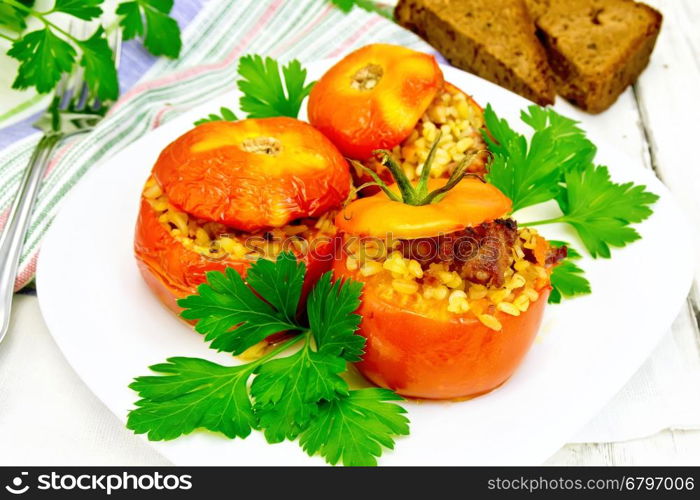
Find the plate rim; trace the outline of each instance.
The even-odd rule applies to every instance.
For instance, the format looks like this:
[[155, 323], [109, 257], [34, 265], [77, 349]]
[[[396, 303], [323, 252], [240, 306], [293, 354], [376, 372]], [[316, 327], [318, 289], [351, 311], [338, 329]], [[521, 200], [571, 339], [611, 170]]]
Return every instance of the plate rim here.
[[[125, 416], [114, 412], [110, 404], [101, 397], [100, 393], [89, 381], [89, 377], [84, 376], [81, 370], [76, 367], [71, 355], [65, 351], [64, 345], [54, 332], [54, 328], [49, 325], [49, 316], [52, 316], [46, 305], [48, 298], [42, 299], [44, 287], [42, 283], [46, 274], [44, 264], [47, 260], [41, 257], [46, 254], [42, 252], [38, 260], [36, 277], [37, 283], [37, 293], [40, 309], [53, 338], [68, 362], [81, 379], [95, 396], [113, 412], [121, 422], [125, 421]], [[108, 158], [102, 163], [109, 163], [116, 157], [137, 148], [140, 143], [145, 142], [154, 132], [164, 134], [172, 128], [177, 128], [187, 119], [196, 112], [201, 113], [212, 110], [212, 101], [195, 107], [157, 129], [149, 131], [124, 148]], [[48, 231], [42, 244], [42, 249], [50, 246], [58, 230], [53, 230], [65, 209], [73, 199], [78, 199], [76, 193], [80, 193], [81, 186], [79, 185], [71, 191], [63, 202], [60, 210]], [[645, 174], [655, 181], [653, 191], [661, 194], [665, 199], [671, 203], [676, 212], [687, 218], [674, 196], [666, 186], [645, 168]], [[466, 77], [479, 80], [488, 85], [494, 87], [494, 92], [508, 92], [511, 98], [521, 99], [525, 105], [532, 104], [518, 96], [478, 77], [449, 66], [441, 65], [442, 70], [446, 74], [461, 74], [460, 78]], [[638, 368], [647, 359], [666, 331], [663, 330], [655, 336], [655, 340], [642, 360], [634, 363]], [[99, 165], [89, 171], [79, 184], [84, 184], [88, 178], [99, 176], [103, 165]], [[614, 150], [621, 156], [628, 156], [615, 147], [596, 136], [596, 145], [607, 145], [607, 150]], [[607, 401], [615, 395], [634, 374], [634, 368], [629, 374], [611, 393]], [[340, 58], [320, 60], [306, 66], [308, 67], [322, 67]], [[692, 273], [689, 273], [687, 289], [682, 294], [684, 298], [692, 283]], [[145, 441], [160, 453], [158, 443]], [[215, 98], [213, 102], [217, 102], [230, 93], [226, 92]], [[605, 405], [604, 401], [595, 411], [599, 411]], [[682, 308], [683, 303], [680, 299], [678, 310]], [[300, 462], [306, 456], [300, 453]], [[664, 322], [670, 325], [672, 319]], [[635, 163], [641, 161], [635, 158]], [[614, 170], [610, 172], [614, 177]], [[689, 237], [689, 243], [693, 243]], [[235, 91], [231, 93], [237, 95]], [[572, 431], [573, 436], [576, 431]], [[518, 108], [522, 109], [523, 105]], [[556, 451], [555, 447], [552, 452]]]

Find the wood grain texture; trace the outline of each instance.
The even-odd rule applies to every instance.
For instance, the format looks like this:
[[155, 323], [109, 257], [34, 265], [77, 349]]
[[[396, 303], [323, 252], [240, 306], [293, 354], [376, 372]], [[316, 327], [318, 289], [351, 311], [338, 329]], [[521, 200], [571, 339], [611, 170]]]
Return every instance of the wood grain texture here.
[[[633, 88], [626, 91], [612, 108], [599, 116], [588, 115], [564, 103], [562, 110], [567, 114], [581, 120], [587, 130], [595, 131], [595, 138], [608, 141], [634, 158], [641, 158], [646, 166], [654, 171], [678, 198], [692, 222], [690, 229], [679, 222], [678, 231], [700, 230], [700, 83], [700, 0], [644, 0], [664, 13], [664, 24], [650, 65]], [[38, 386], [45, 394], [14, 392], [11, 397], [25, 397], [14, 401], [4, 397], [1, 389], [6, 387], [0, 375], [0, 441], [6, 449], [13, 450], [12, 463], [61, 464], [65, 465], [87, 463], [110, 465], [126, 464], [165, 465], [166, 461], [123, 428], [68, 367], [44, 327], [35, 297], [23, 296], [15, 301], [15, 306], [27, 308], [22, 320], [22, 310], [13, 316], [23, 324], [21, 335], [0, 350], [0, 367], [12, 369], [11, 359], [25, 360], [37, 369], [29, 370], [37, 381], [24, 380], [24, 387]], [[700, 431], [666, 430], [649, 437], [614, 443], [567, 444], [547, 461], [546, 465], [700, 465]], [[696, 272], [696, 286], [673, 327], [675, 341], [689, 359], [700, 364], [700, 264]], [[4, 423], [26, 421], [25, 407], [32, 407], [38, 431], [27, 435]], [[66, 408], [66, 401], [82, 402], [79, 409], [86, 419], [75, 420], [76, 408]], [[40, 382], [52, 373], [55, 384], [47, 385]], [[68, 388], [60, 393], [49, 390], [53, 385]], [[0, 75], [0, 82], [14, 74], [14, 70]], [[640, 415], [627, 411], [630, 422]], [[6, 62], [0, 56], [0, 67], [7, 68]], [[39, 422], [45, 414], [53, 417]], [[674, 258], [672, 254], [658, 258]]]
[[607, 465], [700, 465], [700, 431], [665, 430], [651, 437], [623, 442], [611, 443], [573, 444], [564, 447], [546, 462], [546, 465], [584, 465], [588, 466]]
[[[619, 130], [608, 138], [630, 152], [635, 149], [645, 162], [674, 194], [689, 218], [690, 227], [679, 220], [678, 231], [694, 231], [696, 239], [700, 228], [700, 128], [698, 124], [700, 112], [700, 4], [697, 0], [647, 0], [649, 4], [660, 10], [664, 16], [664, 23], [650, 65], [634, 86], [623, 95], [613, 108], [602, 115], [614, 117]], [[651, 437], [615, 443], [568, 444], [546, 462], [551, 465], [700, 465], [700, 431], [667, 429]], [[684, 350], [694, 362], [700, 364], [700, 256], [698, 255], [695, 272], [695, 283], [685, 305], [673, 327], [679, 348]], [[592, 117], [582, 119], [582, 123], [594, 125]], [[673, 257], [671, 248], [668, 256], [660, 256], [661, 260]], [[630, 130], [632, 124], [637, 127], [637, 131]]]

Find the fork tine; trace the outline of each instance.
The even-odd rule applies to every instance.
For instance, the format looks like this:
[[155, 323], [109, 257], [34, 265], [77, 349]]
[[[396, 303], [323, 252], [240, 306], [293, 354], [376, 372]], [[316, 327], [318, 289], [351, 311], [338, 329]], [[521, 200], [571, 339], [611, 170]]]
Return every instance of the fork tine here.
[[120, 29], [116, 28], [113, 33], [110, 46], [114, 54], [114, 63], [117, 70], [119, 69], [121, 55], [122, 45], [122, 33]]
[[68, 81], [70, 78], [70, 74], [63, 74], [56, 88], [54, 96], [55, 99], [58, 99], [58, 107], [63, 108], [67, 104], [66, 99], [68, 88]]
[[76, 89], [73, 98], [74, 109], [79, 111], [85, 109], [89, 95], [89, 89], [87, 84], [84, 78], [84, 69], [82, 69], [80, 73], [80, 77], [79, 88], [76, 84]]

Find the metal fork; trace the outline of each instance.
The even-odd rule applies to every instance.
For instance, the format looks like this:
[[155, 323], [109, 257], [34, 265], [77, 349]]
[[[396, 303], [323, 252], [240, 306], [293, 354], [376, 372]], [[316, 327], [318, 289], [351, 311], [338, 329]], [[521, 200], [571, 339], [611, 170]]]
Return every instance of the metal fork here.
[[[82, 67], [78, 67], [71, 74], [64, 77], [59, 84], [50, 105], [34, 126], [44, 133], [32, 155], [11, 208], [4, 230], [0, 236], [0, 343], [8, 332], [14, 287], [21, 252], [32, 211], [49, 161], [58, 144], [65, 138], [90, 131], [105, 115], [111, 104], [90, 98]], [[118, 69], [121, 50], [121, 33], [117, 28], [110, 38], [110, 44], [115, 56], [115, 64]], [[86, 23], [81, 23], [82, 28], [77, 30], [73, 24], [69, 28], [71, 34], [81, 39], [85, 39], [89, 28]]]

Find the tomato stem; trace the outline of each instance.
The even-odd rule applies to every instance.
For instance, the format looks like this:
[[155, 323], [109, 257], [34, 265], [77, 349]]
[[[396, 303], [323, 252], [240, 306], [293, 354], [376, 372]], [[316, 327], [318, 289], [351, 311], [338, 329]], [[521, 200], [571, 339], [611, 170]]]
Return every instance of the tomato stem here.
[[437, 201], [463, 179], [467, 174], [466, 170], [468, 165], [468, 160], [471, 160], [472, 154], [470, 156], [463, 158], [453, 171], [445, 185], [431, 192], [424, 197], [425, 204], [428, 204]]
[[479, 178], [482, 182], [486, 181], [479, 175], [467, 172], [468, 167], [474, 157], [482, 153], [482, 151], [476, 151], [466, 156], [456, 165], [444, 186], [428, 192], [428, 182], [433, 160], [442, 134], [438, 133], [434, 141], [423, 165], [419, 180], [414, 186], [407, 177], [403, 169], [393, 158], [390, 152], [386, 150], [377, 150], [373, 152], [382, 157], [381, 162], [390, 172], [397, 184], [402, 198], [397, 197], [379, 177], [374, 171], [358, 162], [352, 162], [356, 166], [367, 172], [390, 199], [410, 205], [419, 206], [426, 205], [439, 201], [447, 192], [453, 188], [463, 179], [468, 176]]
[[414, 188], [403, 169], [394, 159], [390, 152], [386, 150], [376, 150], [374, 153], [382, 156], [382, 163], [390, 172], [399, 188], [403, 202], [407, 204], [415, 204], [416, 194]]
[[359, 162], [351, 159], [350, 161], [353, 166], [368, 173], [373, 180], [373, 182], [366, 183], [356, 189], [358, 192], [362, 189], [371, 185], [375, 185], [379, 187], [392, 201], [400, 202], [401, 200], [394, 192], [390, 190], [386, 184], [373, 170]]
[[433, 161], [440, 141], [442, 136], [442, 131], [438, 131], [435, 139], [430, 149], [423, 166], [419, 181], [416, 187], [415, 194], [418, 199], [425, 199], [428, 194], [428, 182]]

